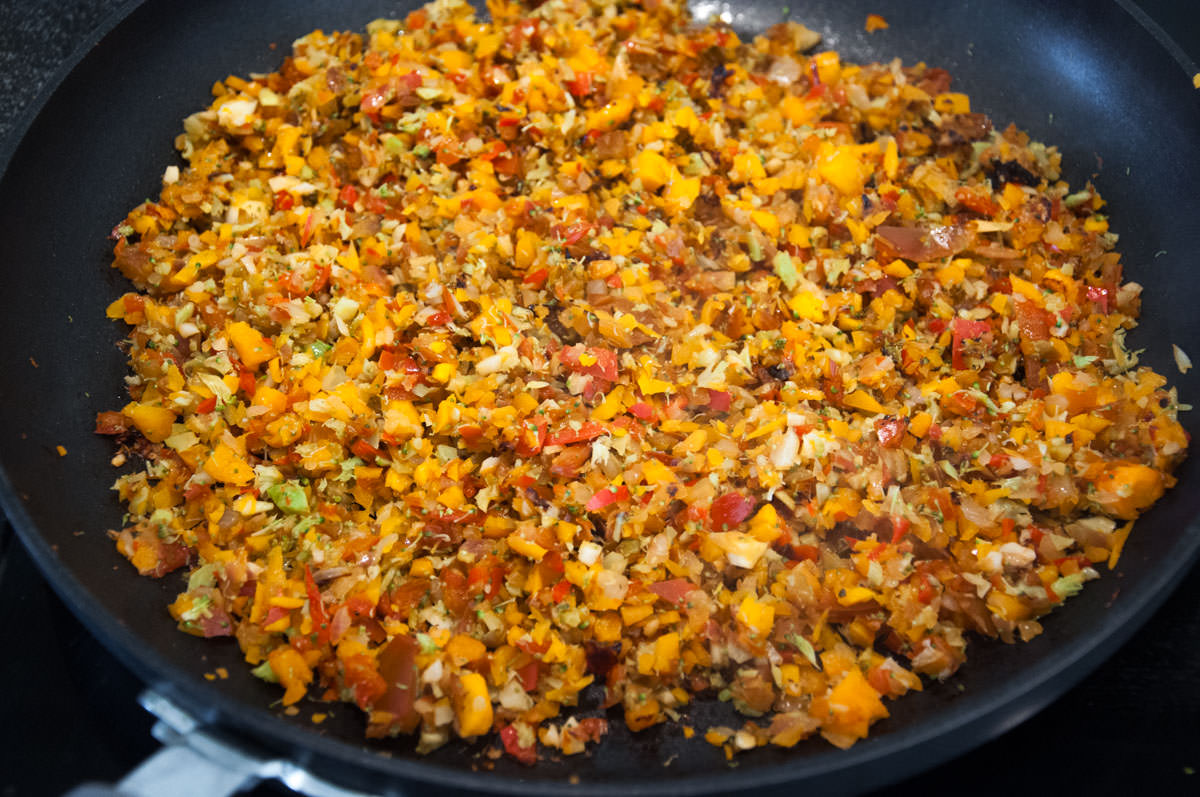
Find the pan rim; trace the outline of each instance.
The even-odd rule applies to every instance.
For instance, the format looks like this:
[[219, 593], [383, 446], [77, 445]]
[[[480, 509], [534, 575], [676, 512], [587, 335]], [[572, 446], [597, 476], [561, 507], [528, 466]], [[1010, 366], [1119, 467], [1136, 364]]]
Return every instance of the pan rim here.
[[[878, 761], [907, 754], [953, 732], [976, 724], [996, 726], [991, 731], [973, 731], [970, 741], [960, 741], [906, 769], [892, 770], [882, 785], [944, 761], [982, 743], [1038, 711], [1086, 675], [1135, 632], [1169, 596], [1200, 555], [1200, 516], [1189, 522], [1153, 584], [1141, 584], [1109, 611], [1110, 626], [1103, 635], [1086, 637], [1069, 647], [1070, 656], [1037, 663], [1019, 687], [1008, 685], [995, 689], [976, 706], [946, 709], [952, 721], [944, 725], [923, 721], [913, 730], [900, 735], [875, 737], [848, 751], [829, 751], [802, 759], [719, 775], [691, 776], [655, 783], [579, 783], [500, 779], [486, 773], [455, 769], [427, 761], [384, 757], [369, 749], [296, 727], [264, 708], [236, 701], [209, 683], [173, 679], [167, 675], [176, 669], [162, 655], [139, 646], [139, 639], [115, 616], [99, 608], [81, 582], [58, 564], [52, 546], [40, 533], [17, 494], [4, 464], [0, 461], [0, 505], [39, 569], [75, 614], [106, 647], [150, 685], [186, 699], [189, 707], [208, 705], [230, 727], [261, 734], [293, 747], [308, 748], [334, 761], [361, 767], [377, 773], [459, 788], [473, 788], [499, 793], [561, 794], [615, 794], [709, 793], [728, 788], [736, 777], [738, 788], [776, 786], [802, 777], [815, 779]], [[110, 14], [58, 69], [53, 77], [22, 112], [0, 148], [0, 181], [6, 174], [33, 122], [88, 53], [147, 1], [132, 0]], [[1131, 0], [1112, 0], [1157, 41], [1186, 73], [1195, 73], [1196, 65], [1166, 32]], [[1022, 706], [1014, 717], [1004, 710], [1016, 701]]]

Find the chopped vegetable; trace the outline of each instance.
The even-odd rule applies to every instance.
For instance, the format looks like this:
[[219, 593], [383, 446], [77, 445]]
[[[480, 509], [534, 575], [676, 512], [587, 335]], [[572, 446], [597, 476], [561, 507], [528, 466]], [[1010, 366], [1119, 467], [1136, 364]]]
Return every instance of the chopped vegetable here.
[[496, 733], [496, 752], [532, 765], [543, 748], [574, 755], [606, 734], [607, 720], [576, 715], [581, 701], [621, 708], [631, 730], [679, 719], [709, 689], [755, 721], [700, 734], [729, 754], [819, 736], [842, 748], [866, 736], [892, 700], [962, 666], [971, 631], [1010, 642], [1039, 634], [1040, 619], [1118, 561], [1135, 519], [1168, 490], [1188, 445], [1174, 389], [1123, 347], [1140, 298], [1124, 274], [1098, 191], [1061, 180], [1059, 153], [1012, 127], [999, 130], [936, 67], [845, 63], [806, 28], [790, 21], [747, 43], [725, 25], [692, 25], [681, 2], [489, 2], [486, 21], [458, 0], [440, 0], [397, 21], [373, 21], [365, 33], [316, 31], [298, 40], [278, 72], [217, 82], [211, 106], [187, 118], [178, 144], [187, 163], [116, 227], [115, 264], [136, 287], [105, 310], [128, 325], [129, 403], [96, 422], [139, 467], [116, 482], [129, 522], [113, 538], [141, 575], [191, 574], [169, 611], [185, 633], [235, 638], [255, 676], [280, 685], [286, 707], [305, 699], [355, 703], [372, 738], [419, 733], [418, 750]]

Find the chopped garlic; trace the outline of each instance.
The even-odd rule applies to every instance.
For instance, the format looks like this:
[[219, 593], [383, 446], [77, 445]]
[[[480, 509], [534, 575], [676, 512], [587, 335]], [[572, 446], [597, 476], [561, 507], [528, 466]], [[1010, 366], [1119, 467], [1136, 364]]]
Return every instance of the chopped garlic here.
[[1192, 366], [1192, 362], [1186, 353], [1177, 345], [1172, 346], [1175, 362], [1180, 373], [1187, 373]]

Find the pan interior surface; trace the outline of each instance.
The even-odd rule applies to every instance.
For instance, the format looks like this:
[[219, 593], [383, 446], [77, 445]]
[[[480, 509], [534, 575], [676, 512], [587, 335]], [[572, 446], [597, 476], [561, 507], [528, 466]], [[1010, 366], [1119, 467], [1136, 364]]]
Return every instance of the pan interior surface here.
[[[719, 750], [662, 725], [633, 735], [617, 720], [609, 737], [589, 755], [525, 767], [478, 756], [485, 746], [452, 744], [427, 757], [416, 756], [409, 741], [364, 742], [362, 716], [344, 705], [318, 731], [309, 721], [310, 710], [292, 719], [268, 709], [278, 694], [249, 674], [233, 641], [205, 641], [177, 632], [165, 609], [180, 587], [178, 574], [158, 581], [136, 578], [104, 532], [121, 526], [121, 509], [112, 491], [111, 443], [91, 433], [96, 412], [124, 405], [124, 355], [115, 347], [124, 329], [104, 317], [104, 307], [128, 288], [111, 263], [110, 229], [139, 201], [158, 192], [163, 167], [179, 161], [172, 144], [183, 117], [207, 104], [214, 79], [276, 68], [292, 40], [314, 29], [358, 28], [378, 16], [401, 16], [416, 3], [263, 2], [184, 4], [155, 0], [136, 8], [67, 75], [13, 152], [0, 186], [0, 281], [10, 305], [0, 317], [0, 418], [0, 496], [15, 526], [52, 582], [90, 627], [147, 681], [211, 721], [308, 764], [331, 779], [374, 789], [398, 778], [502, 792], [690, 793], [798, 782], [838, 790], [857, 790], [899, 779], [979, 743], [1024, 719], [1085, 675], [1164, 599], [1200, 550], [1200, 490], [1200, 463], [1189, 459], [1177, 474], [1181, 484], [1140, 522], [1115, 574], [1108, 574], [1045, 621], [1046, 633], [1029, 644], [1010, 646], [975, 639], [965, 668], [951, 681], [889, 705], [893, 715], [847, 753], [814, 740], [790, 750], [761, 749], [730, 767]], [[1192, 153], [1200, 135], [1200, 108], [1186, 71], [1126, 9], [1117, 3], [956, 2], [718, 3], [693, 3], [699, 13], [726, 14], [738, 32], [758, 32], [789, 15], [816, 30], [847, 60], [900, 59], [943, 67], [1000, 128], [1012, 122], [1063, 151], [1067, 179], [1076, 187], [1092, 179], [1107, 200], [1128, 277], [1145, 285], [1143, 319], [1130, 341], [1145, 363], [1170, 376], [1186, 403], [1200, 395], [1195, 372], [1177, 374], [1170, 344], [1188, 348], [1200, 339], [1200, 283], [1190, 272], [1192, 252], [1200, 251], [1200, 171]], [[695, 705], [688, 725], [733, 724], [725, 706], [713, 700]], [[891, 27], [869, 35], [862, 26], [868, 13], [883, 14]], [[202, 676], [224, 666], [231, 676], [214, 687]], [[1200, 430], [1194, 417], [1183, 418], [1190, 435]]]

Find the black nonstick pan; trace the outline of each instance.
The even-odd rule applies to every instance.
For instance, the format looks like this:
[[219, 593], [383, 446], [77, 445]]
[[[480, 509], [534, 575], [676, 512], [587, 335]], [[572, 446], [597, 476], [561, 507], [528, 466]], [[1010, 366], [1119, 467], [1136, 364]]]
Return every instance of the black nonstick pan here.
[[[360, 718], [343, 710], [319, 728], [269, 709], [277, 694], [246, 673], [235, 645], [200, 641], [179, 633], [164, 610], [178, 584], [136, 579], [103, 532], [120, 524], [120, 508], [111, 494], [110, 443], [90, 434], [95, 412], [123, 404], [123, 357], [114, 347], [121, 331], [103, 317], [103, 307], [126, 289], [109, 264], [108, 232], [129, 207], [156, 191], [182, 117], [206, 103], [208, 87], [219, 76], [274, 68], [291, 40], [314, 28], [360, 27], [371, 18], [407, 12], [408, 3], [211, 2], [184, 5], [161, 0], [136, 7], [66, 77], [15, 148], [4, 152], [8, 165], [0, 186], [0, 282], [9, 310], [0, 315], [0, 432], [1, 496], [8, 515], [50, 580], [89, 627], [155, 688], [215, 727], [308, 765], [328, 780], [378, 790], [398, 780], [517, 793], [705, 792], [791, 784], [851, 791], [891, 781], [976, 745], [1029, 716], [1088, 672], [1162, 602], [1200, 550], [1200, 465], [1189, 461], [1179, 473], [1180, 486], [1140, 522], [1118, 568], [1046, 621], [1046, 634], [1025, 646], [972, 643], [969, 663], [953, 681], [891, 705], [893, 713], [866, 741], [843, 753], [818, 743], [788, 751], [760, 750], [731, 770], [717, 750], [660, 727], [635, 735], [616, 731], [593, 755], [527, 769], [504, 760], [483, 771], [477, 747], [453, 746], [419, 759], [406, 742], [363, 743]], [[972, 100], [1000, 124], [1011, 121], [1063, 149], [1068, 178], [1078, 186], [1092, 176], [1106, 198], [1130, 277], [1146, 286], [1143, 323], [1131, 341], [1150, 365], [1171, 376], [1185, 402], [1199, 395], [1195, 373], [1177, 374], [1169, 345], [1200, 353], [1200, 284], [1189, 272], [1200, 243], [1199, 168], [1192, 153], [1200, 137], [1200, 107], [1190, 74], [1128, 8], [1116, 3], [903, 3], [875, 1], [793, 5], [789, 13], [819, 31], [847, 58], [923, 60], [949, 70]], [[699, 13], [727, 13], [739, 31], [760, 30], [783, 17], [783, 4], [696, 3]], [[883, 14], [892, 26], [869, 36], [862, 30], [867, 13]], [[702, 728], [721, 707], [697, 705], [692, 723]], [[202, 677], [223, 665], [230, 678], [215, 685]]]

